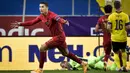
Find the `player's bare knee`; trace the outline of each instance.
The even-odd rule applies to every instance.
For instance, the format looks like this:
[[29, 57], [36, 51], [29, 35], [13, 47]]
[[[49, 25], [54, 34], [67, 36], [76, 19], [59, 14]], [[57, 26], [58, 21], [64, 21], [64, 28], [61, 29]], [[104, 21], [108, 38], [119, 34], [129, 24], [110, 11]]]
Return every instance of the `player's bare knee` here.
[[41, 44], [40, 51], [41, 52], [45, 52], [47, 47], [43, 44], [42, 46]]

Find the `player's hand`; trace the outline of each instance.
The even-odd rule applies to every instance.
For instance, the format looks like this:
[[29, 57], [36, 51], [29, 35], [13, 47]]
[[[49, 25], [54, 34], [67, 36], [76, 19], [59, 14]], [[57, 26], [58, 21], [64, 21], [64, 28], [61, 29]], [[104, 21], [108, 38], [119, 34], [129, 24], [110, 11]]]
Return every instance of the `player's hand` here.
[[65, 20], [65, 24], [69, 26], [69, 21]]
[[11, 28], [18, 28], [20, 24], [21, 23], [16, 21], [13, 23], [11, 23]]

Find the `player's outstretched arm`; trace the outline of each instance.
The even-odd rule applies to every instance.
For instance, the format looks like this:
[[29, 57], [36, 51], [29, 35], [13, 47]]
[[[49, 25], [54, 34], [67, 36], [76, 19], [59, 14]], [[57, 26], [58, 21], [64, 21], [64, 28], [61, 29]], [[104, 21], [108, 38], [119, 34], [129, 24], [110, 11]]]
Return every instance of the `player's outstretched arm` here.
[[15, 21], [14, 23], [11, 23], [11, 27], [14, 28], [16, 28], [20, 26], [30, 26], [37, 23], [41, 21], [39, 17], [38, 15], [38, 17], [32, 20], [24, 22], [19, 22]]
[[30, 26], [35, 24], [41, 21], [40, 18], [40, 16], [38, 16], [38, 17], [34, 19], [29, 21], [23, 22], [20, 23], [20, 26]]

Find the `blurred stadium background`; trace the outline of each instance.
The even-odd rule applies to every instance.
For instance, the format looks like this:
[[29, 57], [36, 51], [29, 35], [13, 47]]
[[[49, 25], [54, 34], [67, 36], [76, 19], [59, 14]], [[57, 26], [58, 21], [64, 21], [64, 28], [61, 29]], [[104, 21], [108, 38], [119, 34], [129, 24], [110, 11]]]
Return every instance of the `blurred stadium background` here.
[[[66, 34], [67, 35], [67, 39], [66, 40], [68, 44], [68, 49], [72, 52], [79, 56], [86, 58], [86, 57], [91, 55], [98, 56], [103, 52], [102, 43], [102, 33], [101, 33], [97, 35], [94, 31], [98, 18], [104, 14], [102, 9], [105, 4], [105, 0], [1, 0], [0, 5], [0, 69], [0, 73], [13, 73], [17, 72], [20, 73], [24, 72], [25, 73], [29, 73], [29, 71], [20, 71], [23, 70], [32, 70], [37, 68], [38, 67], [39, 51], [39, 46], [50, 38], [50, 32], [46, 26], [41, 23], [36, 23], [38, 24], [28, 27], [20, 27], [16, 29], [12, 29], [10, 26], [10, 23], [17, 21], [23, 22], [26, 21], [33, 19], [37, 16], [39, 15], [39, 4], [41, 1], [45, 1], [49, 3], [49, 9], [54, 12], [58, 14], [62, 17], [66, 19], [70, 22], [70, 26], [66, 26], [66, 25], [63, 26]], [[69, 61], [69, 59], [65, 57], [62, 56], [57, 49], [53, 49], [48, 51], [47, 55], [48, 55], [44, 70], [53, 70], [60, 69], [59, 63], [62, 61], [67, 60]], [[122, 6], [123, 11], [130, 15], [130, 9], [129, 11], [130, 4], [130, 0], [121, 0], [122, 4], [123, 8]], [[128, 53], [130, 52], [130, 37], [128, 37], [128, 43], [127, 49]], [[128, 67], [126, 68], [130, 68], [130, 59], [129, 53], [127, 59], [128, 61]], [[101, 71], [97, 71], [93, 70], [95, 71], [89, 71], [92, 73], [96, 72], [98, 73]], [[47, 71], [44, 73], [52, 73], [52, 71]], [[81, 73], [81, 71], [75, 71], [74, 72], [78, 73], [80, 72]], [[113, 63], [109, 60], [109, 64]], [[19, 71], [11, 71], [13, 70], [21, 70]], [[65, 71], [65, 73], [69, 73], [69, 71]], [[58, 73], [56, 70], [54, 73]], [[130, 33], [129, 32], [128, 36], [130, 35]], [[58, 72], [61, 73], [61, 72], [62, 71]], [[115, 73], [117, 72], [112, 72]]]

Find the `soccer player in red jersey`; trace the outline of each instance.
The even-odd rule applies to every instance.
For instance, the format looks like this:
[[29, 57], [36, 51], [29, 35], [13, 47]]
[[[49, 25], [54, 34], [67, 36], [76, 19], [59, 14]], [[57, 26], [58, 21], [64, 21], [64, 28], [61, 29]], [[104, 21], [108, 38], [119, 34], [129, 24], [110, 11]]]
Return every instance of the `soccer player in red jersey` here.
[[48, 3], [44, 2], [41, 2], [39, 5], [39, 9], [41, 14], [35, 19], [30, 21], [22, 22], [18, 22], [12, 23], [12, 27], [25, 26], [30, 26], [39, 22], [42, 21], [42, 23], [48, 27], [50, 29], [51, 33], [52, 39], [51, 39], [46, 42], [44, 43], [46, 44], [42, 44], [40, 48], [40, 56], [39, 69], [32, 71], [30, 72], [33, 73], [42, 73], [43, 71], [44, 62], [46, 58], [46, 51], [53, 48], [58, 48], [59, 51], [65, 56], [75, 61], [83, 66], [84, 72], [84, 73], [88, 72], [87, 71], [86, 65], [88, 65], [82, 61], [78, 58], [72, 53], [68, 51], [67, 46], [65, 41], [66, 39], [65, 33], [64, 33], [62, 25], [65, 24], [69, 25], [69, 22], [68, 21], [63, 19], [64, 18], [61, 18], [56, 14], [53, 12], [48, 10]]
[[[105, 65], [104, 66], [104, 70], [106, 70], [106, 67], [108, 60], [109, 57], [111, 52], [111, 36], [106, 27], [108, 17], [112, 12], [112, 6], [111, 5], [107, 5], [104, 7], [105, 15], [101, 17], [100, 17], [95, 27], [96, 27], [95, 30], [97, 32], [103, 32], [103, 45], [105, 53], [104, 63]], [[101, 28], [101, 29], [100, 30], [100, 28]]]

